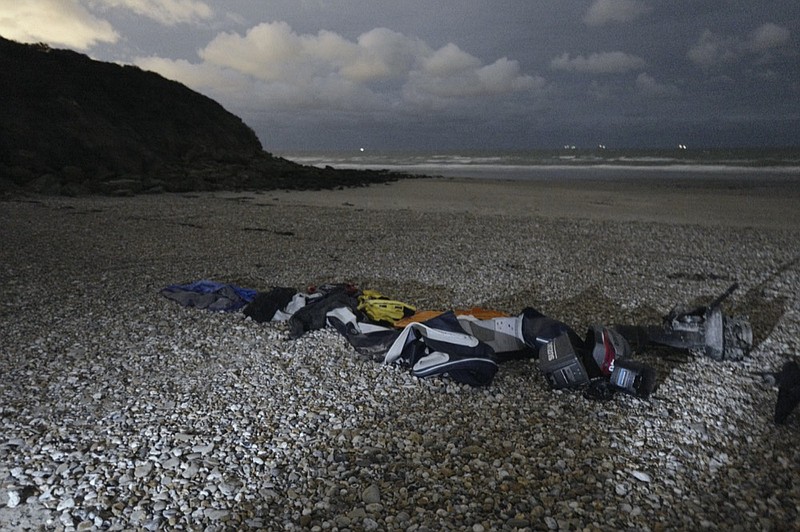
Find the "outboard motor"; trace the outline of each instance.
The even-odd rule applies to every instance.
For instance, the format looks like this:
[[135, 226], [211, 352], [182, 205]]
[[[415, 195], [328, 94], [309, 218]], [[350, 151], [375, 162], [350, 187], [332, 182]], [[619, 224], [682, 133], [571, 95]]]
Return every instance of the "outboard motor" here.
[[635, 350], [645, 346], [655, 344], [702, 352], [711, 359], [719, 361], [726, 360], [740, 360], [748, 354], [753, 344], [752, 327], [746, 318], [725, 316], [720, 305], [737, 288], [739, 283], [735, 283], [706, 307], [687, 308], [681, 305], [674, 307], [665, 318], [662, 326], [648, 326], [644, 327], [623, 325], [615, 327], [631, 344]]

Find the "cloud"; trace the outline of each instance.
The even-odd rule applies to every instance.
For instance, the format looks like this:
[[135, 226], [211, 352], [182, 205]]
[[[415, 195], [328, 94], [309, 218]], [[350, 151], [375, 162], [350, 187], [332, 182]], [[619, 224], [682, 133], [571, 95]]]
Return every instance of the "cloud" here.
[[100, 42], [118, 42], [119, 35], [108, 21], [96, 17], [76, 0], [39, 0], [35, 2], [23, 2], [19, 0], [0, 0], [0, 32], [4, 37], [22, 42], [39, 42], [85, 50]]
[[651, 8], [644, 2], [640, 0], [595, 0], [589, 8], [584, 16], [584, 23], [590, 26], [600, 26], [614, 22], [622, 23], [631, 21], [650, 12]]
[[220, 33], [198, 52], [202, 62], [197, 64], [154, 57], [136, 59], [137, 64], [229, 102], [235, 100], [242, 104], [255, 98], [257, 102], [277, 108], [384, 109], [403, 107], [407, 110], [422, 107], [445, 107], [467, 98], [504, 94], [537, 88], [543, 85], [543, 79], [522, 74], [518, 62], [504, 57], [488, 65], [451, 43], [435, 50], [423, 41], [385, 28], [372, 29], [352, 41], [334, 32], [324, 30], [314, 34], [298, 34], [285, 22], [270, 22], [251, 27], [244, 35], [236, 33]]
[[659, 97], [672, 97], [677, 96], [681, 93], [677, 86], [670, 84], [659, 83], [655, 78], [644, 72], [643, 72], [638, 75], [635, 83], [640, 92], [646, 96]]
[[358, 44], [365, 52], [365, 57], [361, 58], [364, 63], [371, 65], [378, 70], [376, 77], [396, 79], [402, 79], [415, 66], [419, 57], [423, 57], [431, 53], [430, 47], [422, 40], [410, 37], [386, 28], [377, 28], [358, 36]]
[[480, 67], [480, 61], [476, 58], [459, 49], [456, 45], [450, 43], [422, 59], [423, 65], [423, 70], [435, 76], [446, 76], [468, 70], [473, 70]]
[[88, 50], [100, 42], [115, 43], [119, 41], [120, 35], [108, 20], [101, 17], [96, 13], [112, 9], [124, 9], [166, 25], [188, 22], [194, 22], [213, 17], [213, 10], [204, 2], [193, 0], [38, 0], [34, 1], [11, 0], [0, 0], [0, 34], [8, 38], [22, 42], [40, 42], [82, 50]]
[[748, 44], [749, 48], [756, 52], [764, 52], [784, 45], [788, 43], [790, 39], [790, 31], [786, 28], [773, 23], [765, 23], [754, 31], [751, 35]]
[[132, 11], [137, 15], [146, 17], [165, 25], [171, 26], [180, 23], [191, 23], [212, 18], [214, 12], [205, 2], [194, 0], [89, 0], [90, 4], [103, 8], [120, 8]]
[[690, 60], [699, 66], [706, 68], [717, 66], [736, 61], [750, 54], [754, 54], [762, 61], [770, 56], [773, 51], [782, 47], [790, 42], [791, 32], [786, 28], [773, 23], [765, 23], [757, 28], [746, 37], [720, 36], [708, 30], [704, 30], [696, 44], [688, 50], [687, 56]]
[[333, 32], [323, 30], [314, 35], [297, 35], [286, 22], [261, 23], [248, 30], [244, 36], [234, 33], [223, 33], [214, 38], [199, 54], [204, 61], [215, 65], [224, 66], [265, 81], [279, 81], [305, 83], [316, 77], [335, 76], [355, 82], [366, 82], [402, 78], [412, 67], [419, 57], [431, 52], [423, 42], [384, 28], [375, 29], [360, 36], [357, 42], [352, 42]]
[[708, 67], [732, 61], [738, 56], [736, 52], [737, 46], [736, 42], [733, 38], [719, 36], [708, 30], [704, 30], [696, 44], [688, 51], [687, 56], [691, 61], [700, 66], [704, 67]]
[[260, 79], [236, 69], [206, 62], [196, 64], [186, 60], [174, 60], [157, 57], [144, 57], [136, 59], [136, 64], [143, 69], [159, 73], [163, 76], [180, 82], [219, 101], [227, 107], [252, 111], [264, 109], [275, 110], [300, 109], [304, 111], [333, 108], [342, 111], [368, 111], [384, 108], [385, 104], [378, 95], [368, 89], [341, 78], [329, 77], [310, 78], [305, 82]]
[[586, 57], [582, 55], [578, 55], [573, 58], [566, 52], [551, 61], [551, 67], [555, 69], [586, 73], [598, 73], [602, 74], [615, 73], [622, 73], [643, 68], [646, 64], [644, 60], [637, 56], [618, 51], [612, 52], [593, 53]]
[[522, 75], [517, 61], [509, 60], [504, 57], [489, 65], [482, 65], [480, 61], [451, 43], [421, 59], [421, 67], [409, 72], [409, 79], [403, 88], [406, 99], [420, 104], [441, 107], [447, 100], [500, 94], [543, 87], [544, 79]]

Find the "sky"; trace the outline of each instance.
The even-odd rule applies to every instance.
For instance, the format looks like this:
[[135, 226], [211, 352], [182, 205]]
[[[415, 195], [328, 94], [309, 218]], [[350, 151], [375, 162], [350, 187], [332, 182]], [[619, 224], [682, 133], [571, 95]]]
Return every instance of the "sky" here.
[[0, 36], [21, 42], [41, 42], [83, 53], [95, 59], [136, 65], [182, 83], [217, 101], [255, 130], [266, 150], [275, 153], [334, 150], [429, 151], [550, 149], [564, 146], [624, 148], [721, 147], [800, 146], [800, 3], [796, 0], [745, 1], [701, 0], [665, 1], [637, 0], [0, 0]]

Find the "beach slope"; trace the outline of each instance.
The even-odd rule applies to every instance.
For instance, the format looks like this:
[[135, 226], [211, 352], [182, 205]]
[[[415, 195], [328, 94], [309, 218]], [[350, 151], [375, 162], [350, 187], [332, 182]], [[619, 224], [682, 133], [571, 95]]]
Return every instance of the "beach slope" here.
[[[797, 475], [799, 412], [778, 427], [772, 421], [777, 391], [753, 372], [774, 370], [798, 354], [800, 263], [796, 182], [571, 181], [530, 183], [448, 179], [418, 179], [362, 188], [317, 192], [163, 194], [131, 197], [19, 198], [2, 202], [0, 213], [2, 314], [0, 318], [0, 528], [127, 529], [133, 528], [471, 530], [556, 529], [793, 529], [800, 526]], [[515, 313], [530, 305], [582, 331], [591, 323], [654, 324], [677, 303], [707, 303], [733, 283], [741, 286], [724, 305], [727, 313], [749, 315], [757, 344], [747, 360], [720, 362], [681, 353], [645, 352], [635, 356], [658, 369], [658, 388], [647, 402], [620, 393], [608, 402], [589, 401], [579, 392], [551, 391], [532, 359], [502, 364], [491, 386], [475, 389], [443, 379], [417, 380], [406, 369], [363, 360], [334, 330], [324, 329], [291, 341], [283, 325], [254, 323], [239, 313], [214, 313], [180, 306], [158, 294], [165, 285], [207, 278], [257, 289], [347, 281], [430, 310], [479, 306]]]

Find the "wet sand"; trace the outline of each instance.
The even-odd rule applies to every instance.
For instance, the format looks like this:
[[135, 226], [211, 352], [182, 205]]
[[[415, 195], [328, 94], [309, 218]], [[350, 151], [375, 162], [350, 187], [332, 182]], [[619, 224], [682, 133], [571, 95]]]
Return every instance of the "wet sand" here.
[[321, 192], [309, 191], [268, 193], [288, 204], [335, 207], [340, 206], [380, 210], [409, 210], [425, 212], [464, 212], [513, 216], [539, 216], [549, 218], [564, 218], [672, 223], [745, 227], [800, 228], [800, 175], [795, 179], [772, 179], [757, 183], [750, 180], [724, 179], [662, 180], [651, 178], [629, 178], [614, 180], [493, 180], [466, 178], [431, 178], [402, 181], [385, 185]]

